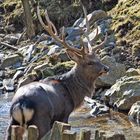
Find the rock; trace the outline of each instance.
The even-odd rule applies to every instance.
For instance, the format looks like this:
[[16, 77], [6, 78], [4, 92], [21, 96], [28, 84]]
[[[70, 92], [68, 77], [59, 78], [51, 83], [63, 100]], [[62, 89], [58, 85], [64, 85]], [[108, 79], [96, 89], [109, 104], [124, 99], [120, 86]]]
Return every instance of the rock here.
[[0, 97], [3, 93], [4, 95], [3, 87], [0, 87]]
[[61, 50], [59, 54], [57, 55], [60, 60], [60, 62], [65, 62], [70, 60], [70, 59], [67, 54], [65, 50]]
[[[100, 20], [107, 17], [107, 15], [105, 11], [101, 10], [97, 10], [95, 11], [94, 11], [91, 13], [87, 15], [88, 20], [90, 25], [92, 25], [98, 20]], [[81, 27], [85, 27], [86, 25], [86, 19], [82, 20], [84, 21], [78, 26]]]
[[106, 91], [105, 95], [106, 101], [109, 105], [114, 106], [118, 109], [121, 110], [128, 111], [135, 102], [140, 100], [140, 76], [135, 76], [129, 77], [125, 76], [120, 79], [118, 80], [117, 81], [110, 89]]
[[11, 25], [6, 25], [5, 28], [6, 31], [12, 33], [16, 31], [16, 27], [15, 29], [14, 24], [9, 24]]
[[0, 62], [1, 62], [4, 56], [4, 54], [2, 53], [0, 53]]
[[5, 41], [12, 45], [15, 45], [20, 37], [22, 35], [20, 34], [9, 34], [5, 36], [4, 39]]
[[14, 80], [18, 80], [20, 77], [24, 75], [24, 72], [20, 70], [16, 72], [12, 79]]
[[4, 78], [5, 76], [5, 71], [0, 70], [0, 78]]
[[106, 113], [109, 113], [109, 107], [108, 107], [105, 105], [101, 104], [95, 100], [92, 99], [88, 97], [85, 97], [84, 100], [87, 104], [89, 106], [90, 106], [91, 109], [90, 114], [90, 115], [94, 117], [97, 116], [102, 115]]
[[46, 40], [45, 38], [45, 40], [40, 42], [39, 45], [45, 46], [50, 45], [55, 42], [51, 39], [53, 38], [49, 39]]
[[116, 62], [114, 58], [109, 56], [106, 56], [101, 59], [101, 60], [103, 64], [107, 65], [110, 69], [109, 73], [108, 75], [104, 75], [97, 79], [96, 84], [97, 87], [101, 87], [112, 86], [114, 83], [115, 85], [116, 80], [125, 75], [126, 70], [125, 69], [125, 65], [121, 64]]
[[15, 55], [7, 56], [7, 57], [3, 59], [1, 64], [0, 69], [5, 69], [5, 68], [10, 66], [14, 67], [18, 67], [21, 66], [23, 59], [24, 58], [17, 54], [13, 54]]
[[95, 133], [95, 140], [126, 140], [124, 134], [121, 132], [105, 131], [101, 130], [96, 130]]
[[[101, 34], [101, 30], [98, 31], [98, 35], [96, 36], [97, 29], [94, 29], [89, 35], [89, 39], [92, 45], [96, 39], [97, 40], [100, 34]], [[83, 38], [83, 41], [86, 46], [87, 46], [88, 42], [87, 38], [85, 38], [87, 37]], [[99, 27], [98, 26], [98, 28], [99, 28]], [[96, 37], [96, 38], [95, 39], [95, 37]]]
[[4, 79], [3, 82], [3, 86], [6, 91], [11, 92], [9, 91], [14, 91], [15, 87], [14, 86], [14, 80], [10, 79]]
[[126, 76], [130, 77], [133, 76], [140, 75], [140, 69], [129, 68], [126, 72]]
[[18, 88], [25, 85], [30, 83], [34, 81], [37, 81], [38, 79], [38, 77], [36, 73], [31, 73], [29, 74], [24, 77], [19, 81]]
[[140, 58], [140, 44], [135, 44], [132, 48], [132, 54], [135, 58], [136, 57]]
[[133, 104], [128, 114], [130, 120], [136, 122], [139, 126], [140, 122], [140, 101], [137, 101], [137, 102]]
[[4, 86], [3, 85], [3, 81], [0, 80], [0, 87]]
[[49, 50], [47, 54], [49, 56], [57, 53], [58, 51], [59, 53], [61, 49], [62, 48], [57, 45], [51, 45], [50, 47], [49, 45]]
[[78, 19], [74, 22], [73, 27], [79, 27], [79, 25], [83, 22], [84, 18], [80, 18]]
[[29, 45], [28, 49], [26, 50], [24, 54], [25, 58], [24, 57], [24, 62], [29, 62], [32, 58], [32, 56], [36, 49], [36, 46], [34, 44], [30, 44], [32, 45]]
[[80, 27], [74, 27], [76, 28], [72, 27], [69, 27], [65, 29], [65, 31], [68, 35], [67, 34], [66, 40], [75, 41], [76, 41], [77, 37], [79, 37], [82, 33], [82, 31], [78, 28]]

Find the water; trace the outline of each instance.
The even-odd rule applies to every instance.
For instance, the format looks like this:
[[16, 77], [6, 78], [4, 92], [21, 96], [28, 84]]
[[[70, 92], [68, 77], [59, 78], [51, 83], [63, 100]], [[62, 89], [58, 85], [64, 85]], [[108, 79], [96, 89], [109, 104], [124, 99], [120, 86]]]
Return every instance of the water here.
[[[103, 130], [107, 132], [120, 132], [125, 134], [126, 140], [140, 140], [140, 127], [139, 127], [132, 123], [128, 120], [128, 116], [118, 112], [112, 111], [111, 110], [111, 114], [106, 114], [102, 116], [96, 117], [89, 117], [89, 108], [84, 107], [86, 106], [81, 106], [81, 107], [73, 112], [70, 117], [69, 122], [71, 125], [72, 126], [72, 130], [76, 131], [78, 134], [80, 131], [80, 129], [86, 129], [91, 130], [92, 136], [91, 140], [94, 140], [95, 130]], [[8, 94], [8, 98], [6, 99], [3, 97], [0, 98], [0, 140], [3, 140], [5, 135], [5, 132], [9, 122], [9, 111], [11, 104], [11, 99], [13, 95], [14, 94]]]
[[9, 98], [7, 95], [9, 94], [7, 93], [5, 97], [5, 95], [0, 97], [0, 140], [3, 140], [5, 135], [6, 129], [8, 125], [10, 120], [9, 115], [9, 111], [11, 104], [11, 99], [13, 95], [13, 93], [10, 93]]

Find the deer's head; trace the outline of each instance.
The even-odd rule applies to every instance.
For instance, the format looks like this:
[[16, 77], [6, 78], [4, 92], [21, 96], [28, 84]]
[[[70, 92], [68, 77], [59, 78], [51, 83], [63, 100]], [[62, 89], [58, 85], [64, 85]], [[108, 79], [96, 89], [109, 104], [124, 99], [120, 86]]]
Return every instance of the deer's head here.
[[[94, 80], [99, 76], [103, 74], [108, 72], [109, 70], [109, 68], [103, 64], [101, 62], [97, 57], [95, 51], [103, 46], [106, 42], [107, 38], [107, 33], [103, 42], [97, 46], [93, 48], [91, 47], [91, 43], [89, 38], [88, 36], [90, 27], [88, 22], [86, 10], [82, 4], [86, 20], [86, 32], [82, 27], [81, 30], [86, 38], [88, 42], [86, 46], [82, 39], [81, 40], [81, 49], [78, 49], [73, 46], [71, 46], [67, 41], [66, 43], [64, 32], [64, 27], [62, 30], [62, 34], [61, 39], [58, 35], [56, 28], [52, 22], [50, 20], [46, 9], [45, 14], [46, 15], [45, 17], [47, 22], [47, 26], [43, 21], [42, 18], [40, 15], [39, 5], [37, 8], [37, 12], [38, 18], [40, 22], [43, 27], [51, 36], [53, 38], [58, 42], [63, 45], [66, 49], [68, 55], [72, 60], [76, 62], [76, 68], [77, 68], [79, 73], [81, 73], [81, 75], [86, 75], [86, 78], [92, 80], [92, 79]], [[98, 27], [96, 31], [96, 35], [98, 34]], [[94, 37], [96, 38], [96, 36]]]

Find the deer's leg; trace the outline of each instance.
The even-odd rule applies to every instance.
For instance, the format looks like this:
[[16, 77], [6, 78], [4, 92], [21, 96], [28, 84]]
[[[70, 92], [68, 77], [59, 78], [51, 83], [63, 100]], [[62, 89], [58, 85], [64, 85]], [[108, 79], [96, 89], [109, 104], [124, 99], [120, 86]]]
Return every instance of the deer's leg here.
[[6, 133], [5, 140], [11, 140], [11, 133], [12, 125], [19, 125], [16, 121], [11, 118], [10, 123], [8, 126], [8, 127], [6, 131]]
[[39, 136], [38, 140], [40, 140], [51, 128], [50, 123], [50, 119], [46, 118], [41, 116], [42, 117], [35, 116], [32, 121], [31, 121], [29, 125], [33, 125], [37, 126], [39, 132]]

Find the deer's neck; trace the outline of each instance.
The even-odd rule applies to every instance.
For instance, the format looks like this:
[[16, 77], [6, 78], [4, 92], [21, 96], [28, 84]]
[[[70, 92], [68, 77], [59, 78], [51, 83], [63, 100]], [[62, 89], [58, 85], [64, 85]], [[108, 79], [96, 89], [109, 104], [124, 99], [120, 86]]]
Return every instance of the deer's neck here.
[[80, 73], [76, 67], [75, 66], [72, 70], [65, 74], [65, 77], [63, 82], [65, 85], [68, 91], [67, 91], [70, 95], [72, 98], [75, 108], [79, 106], [82, 102], [85, 96], [91, 96], [92, 93], [95, 87], [94, 86], [94, 79], [89, 79], [91, 78], [86, 77]]

